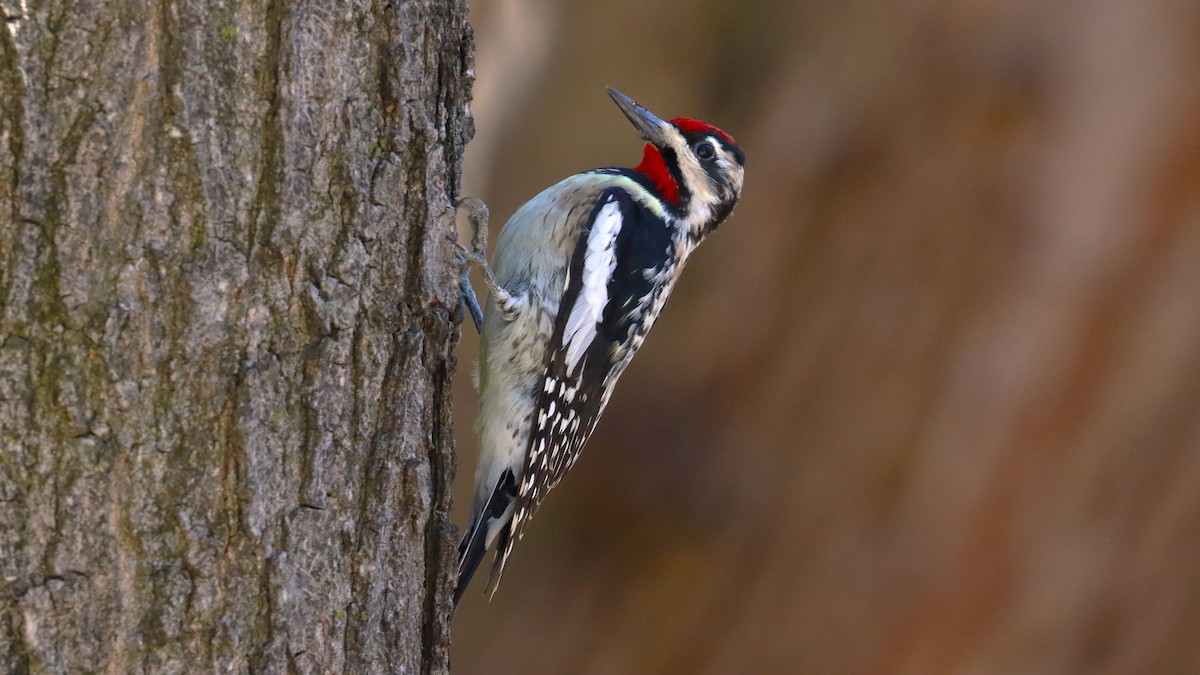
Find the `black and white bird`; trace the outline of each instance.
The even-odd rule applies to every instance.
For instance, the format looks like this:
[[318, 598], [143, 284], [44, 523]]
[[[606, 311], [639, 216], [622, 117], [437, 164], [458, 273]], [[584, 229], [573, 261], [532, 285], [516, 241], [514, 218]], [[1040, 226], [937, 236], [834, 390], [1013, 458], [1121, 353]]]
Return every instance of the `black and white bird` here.
[[479, 236], [486, 233], [486, 209], [477, 199], [466, 200], [477, 234], [475, 252], [459, 246], [461, 254], [482, 271], [492, 296], [482, 317], [479, 383], [482, 403], [477, 425], [481, 443], [471, 521], [460, 545], [459, 581], [454, 600], [457, 604], [489, 547], [497, 546], [490, 587], [493, 593], [514, 545], [537, 507], [575, 462], [608, 403], [615, 384], [659, 316], [692, 252], [732, 211], [742, 190], [744, 154], [730, 135], [709, 124], [685, 118], [664, 121], [611, 87], [608, 93], [646, 141], [642, 162], [635, 168], [602, 168], [576, 174], [550, 187], [520, 207], [502, 229], [489, 267], [483, 256]]

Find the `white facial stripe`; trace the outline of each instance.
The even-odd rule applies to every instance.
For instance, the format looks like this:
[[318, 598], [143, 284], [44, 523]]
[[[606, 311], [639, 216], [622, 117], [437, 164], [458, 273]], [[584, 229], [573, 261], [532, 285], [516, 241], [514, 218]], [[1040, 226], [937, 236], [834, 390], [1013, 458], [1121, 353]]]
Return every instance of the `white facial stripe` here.
[[[721, 202], [721, 196], [709, 175], [694, 156], [694, 151], [682, 133], [673, 127], [668, 135], [671, 146], [675, 153], [684, 182], [690, 193], [689, 209], [684, 219], [690, 228], [699, 227], [711, 219], [714, 207]], [[719, 153], [723, 151], [723, 144], [712, 138]]]
[[713, 137], [714, 144], [717, 149], [717, 163], [724, 173], [730, 177], [730, 181], [736, 193], [740, 193], [743, 184], [744, 170], [738, 163], [732, 152], [728, 150], [726, 145], [719, 138]]

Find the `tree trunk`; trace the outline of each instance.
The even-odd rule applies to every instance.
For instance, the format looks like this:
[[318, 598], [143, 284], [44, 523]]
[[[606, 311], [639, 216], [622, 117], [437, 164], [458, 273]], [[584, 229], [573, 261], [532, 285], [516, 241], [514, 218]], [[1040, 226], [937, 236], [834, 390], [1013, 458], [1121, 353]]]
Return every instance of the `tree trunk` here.
[[447, 511], [453, 463], [448, 385], [454, 370], [456, 267], [450, 242], [462, 150], [471, 132], [467, 113], [472, 45], [463, 2], [282, 2], [214, 4], [200, 0], [67, 4], [1, 0], [5, 23], [0, 35], [0, 668], [9, 672], [405, 672], [446, 670], [453, 548]]

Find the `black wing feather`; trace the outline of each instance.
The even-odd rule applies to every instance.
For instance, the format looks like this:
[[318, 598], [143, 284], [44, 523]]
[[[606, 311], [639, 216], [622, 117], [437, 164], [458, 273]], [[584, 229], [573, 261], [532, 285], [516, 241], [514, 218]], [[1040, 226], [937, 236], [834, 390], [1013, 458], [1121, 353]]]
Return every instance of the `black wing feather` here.
[[[596, 202], [570, 262], [567, 284], [559, 308], [547, 358], [546, 369], [535, 415], [535, 425], [526, 454], [524, 470], [518, 486], [517, 503], [493, 569], [493, 587], [497, 582], [514, 543], [521, 535], [523, 526], [540, 504], [546, 493], [555, 486], [574, 462], [599, 419], [612, 388], [648, 327], [641, 323], [639, 313], [630, 311], [653, 301], [667, 290], [661, 272], [673, 262], [674, 243], [667, 223], [636, 200], [625, 189], [613, 187], [603, 192]], [[589, 235], [601, 208], [612, 200], [619, 205], [622, 223], [614, 244], [616, 266], [608, 284], [608, 299], [594, 338], [574, 372], [569, 372], [563, 340], [567, 320], [583, 289]]]

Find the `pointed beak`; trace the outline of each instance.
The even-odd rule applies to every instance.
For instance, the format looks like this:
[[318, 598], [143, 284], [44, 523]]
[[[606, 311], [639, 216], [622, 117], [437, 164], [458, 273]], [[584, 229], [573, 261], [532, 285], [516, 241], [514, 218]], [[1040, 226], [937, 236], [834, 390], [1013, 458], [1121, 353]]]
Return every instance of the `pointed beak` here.
[[665, 131], [671, 125], [639, 105], [631, 98], [611, 87], [606, 87], [607, 91], [610, 96], [638, 131], [644, 140], [659, 146], [665, 145]]

